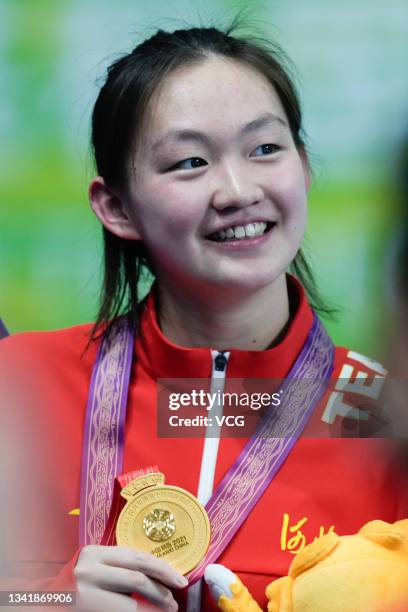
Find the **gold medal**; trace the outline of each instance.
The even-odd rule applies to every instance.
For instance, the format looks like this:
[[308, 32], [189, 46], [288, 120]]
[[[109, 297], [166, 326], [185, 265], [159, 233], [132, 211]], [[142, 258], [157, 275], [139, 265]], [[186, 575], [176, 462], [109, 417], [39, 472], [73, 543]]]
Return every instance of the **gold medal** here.
[[121, 494], [127, 501], [118, 518], [116, 529], [116, 544], [149, 552], [156, 556], [165, 560], [183, 575], [189, 573], [204, 557], [210, 541], [210, 523], [204, 507], [192, 494], [182, 488], [164, 484], [164, 475], [160, 473], [146, 474], [134, 480], [121, 490]]

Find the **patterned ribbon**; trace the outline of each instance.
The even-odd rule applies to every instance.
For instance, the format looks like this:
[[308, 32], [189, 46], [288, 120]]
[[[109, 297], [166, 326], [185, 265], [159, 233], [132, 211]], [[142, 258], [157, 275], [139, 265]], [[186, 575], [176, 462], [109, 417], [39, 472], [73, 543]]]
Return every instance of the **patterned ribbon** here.
[[205, 567], [216, 560], [221, 554], [265, 491], [301, 434], [309, 418], [324, 392], [333, 370], [334, 348], [331, 340], [316, 315], [313, 324], [303, 348], [282, 386], [282, 399], [278, 411], [266, 410], [254, 433], [207, 503], [206, 507], [211, 526], [211, 540], [209, 548], [203, 560], [188, 576], [191, 585], [202, 577]]
[[96, 544], [101, 542], [112, 501], [115, 477], [122, 472], [125, 422], [128, 391], [134, 346], [134, 333], [126, 317], [121, 317], [115, 324], [111, 334], [100, 345], [92, 375], [86, 411], [81, 472], [80, 511], [79, 537], [81, 545]]
[[[188, 576], [191, 585], [200, 579], [207, 564], [216, 560], [232, 538], [270, 483], [299, 437], [316, 405], [322, 397], [333, 369], [334, 347], [322, 324], [315, 315], [310, 332], [299, 355], [285, 380], [279, 411], [266, 411], [253, 435], [219, 485], [206, 506], [211, 525], [211, 542], [205, 558]], [[87, 407], [82, 462], [80, 518], [80, 544], [100, 543], [113, 540], [114, 520], [108, 521], [108, 515], [117, 516], [119, 509], [116, 505], [120, 496], [117, 490], [112, 504], [114, 478], [122, 472], [124, 431], [127, 399], [134, 342], [134, 333], [124, 318], [119, 320], [110, 339], [102, 342], [93, 371]]]

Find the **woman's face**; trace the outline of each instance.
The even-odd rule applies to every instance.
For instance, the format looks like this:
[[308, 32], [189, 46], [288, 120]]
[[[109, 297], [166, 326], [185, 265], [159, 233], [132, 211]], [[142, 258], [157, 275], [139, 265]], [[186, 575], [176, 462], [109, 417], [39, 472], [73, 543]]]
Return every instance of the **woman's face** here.
[[213, 56], [200, 64], [184, 68], [172, 74], [152, 100], [131, 166], [129, 189], [125, 204], [127, 213], [137, 236], [143, 240], [152, 260], [160, 284], [170, 286], [174, 289], [201, 291], [227, 290], [237, 292], [252, 291], [272, 283], [285, 272], [297, 252], [305, 230], [307, 202], [308, 171], [305, 156], [301, 156], [295, 146], [284, 110], [276, 93], [263, 76], [242, 64]]

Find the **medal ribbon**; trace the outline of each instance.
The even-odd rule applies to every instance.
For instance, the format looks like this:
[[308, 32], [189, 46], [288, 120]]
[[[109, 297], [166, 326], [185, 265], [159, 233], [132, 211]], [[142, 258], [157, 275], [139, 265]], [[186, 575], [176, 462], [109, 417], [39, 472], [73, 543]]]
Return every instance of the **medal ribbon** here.
[[302, 350], [284, 382], [282, 397], [278, 412], [271, 410], [265, 412], [253, 435], [247, 443], [236, 461], [223, 478], [206, 505], [211, 527], [211, 540], [206, 555], [195, 569], [187, 576], [191, 585], [200, 579], [207, 565], [216, 561], [245, 520], [275, 476], [301, 434], [309, 418], [324, 392], [333, 370], [334, 345], [316, 315], [312, 327]]
[[81, 475], [79, 538], [81, 545], [100, 543], [103, 536], [112, 502], [114, 479], [122, 471], [125, 421], [128, 391], [134, 346], [134, 332], [129, 323], [127, 317], [121, 317], [114, 325], [111, 334], [101, 342], [92, 374], [85, 419]]
[[[200, 579], [207, 564], [216, 560], [232, 538], [270, 483], [299, 437], [315, 407], [323, 395], [333, 369], [334, 349], [332, 342], [316, 315], [311, 329], [300, 353], [285, 380], [279, 412], [266, 411], [255, 432], [221, 482], [206, 505], [211, 525], [211, 542], [205, 558], [188, 576], [191, 584]], [[102, 341], [93, 371], [86, 413], [81, 479], [80, 530], [81, 544], [100, 543], [113, 543], [115, 521], [126, 501], [120, 497], [121, 479], [116, 479], [114, 500], [112, 505], [113, 483], [116, 475], [120, 474], [123, 461], [123, 439], [127, 399], [134, 342], [134, 332], [123, 317], [117, 323], [113, 334], [108, 341]], [[142, 474], [138, 471], [122, 475], [126, 483]]]

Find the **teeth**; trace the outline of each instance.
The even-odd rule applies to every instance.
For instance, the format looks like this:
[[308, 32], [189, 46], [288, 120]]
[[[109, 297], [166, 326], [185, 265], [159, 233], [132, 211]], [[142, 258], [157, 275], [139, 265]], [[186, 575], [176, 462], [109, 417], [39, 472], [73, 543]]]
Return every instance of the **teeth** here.
[[235, 236], [235, 238], [241, 238], [245, 237], [246, 233], [244, 226], [238, 226], [234, 228]]
[[230, 239], [242, 239], [246, 237], [254, 237], [262, 235], [265, 231], [267, 226], [267, 222], [252, 222], [254, 223], [249, 223], [244, 226], [240, 225], [240, 226], [231, 227], [225, 230], [221, 230], [213, 234], [211, 238], [217, 241], [222, 241]]
[[245, 232], [247, 237], [254, 236], [255, 234], [255, 225], [256, 224], [252, 223], [246, 226]]

